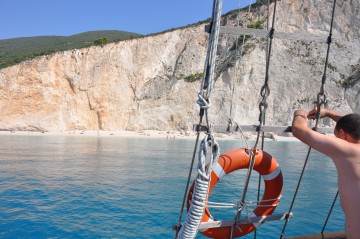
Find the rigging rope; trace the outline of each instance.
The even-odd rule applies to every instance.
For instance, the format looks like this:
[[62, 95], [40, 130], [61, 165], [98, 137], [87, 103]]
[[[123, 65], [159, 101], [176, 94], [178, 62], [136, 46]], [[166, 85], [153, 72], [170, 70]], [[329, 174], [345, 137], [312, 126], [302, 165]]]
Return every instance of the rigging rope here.
[[[247, 140], [245, 135], [238, 123], [233, 120], [233, 113], [234, 109], [233, 104], [235, 91], [236, 83], [238, 83], [238, 79], [241, 77], [238, 77], [238, 71], [235, 71], [235, 81], [232, 85], [231, 93], [230, 110], [228, 122], [228, 127], [227, 131], [229, 134], [232, 130], [233, 126], [234, 123], [236, 126], [237, 129], [238, 127], [241, 136], [242, 144], [242, 145], [246, 145], [246, 148], [249, 148]], [[238, 64], [240, 61], [243, 54], [244, 49], [244, 45], [247, 38], [246, 34], [242, 35], [242, 41], [240, 51], [239, 50], [239, 41], [241, 37], [236, 37], [235, 44], [235, 56], [239, 55], [239, 61], [236, 61], [237, 57], [235, 57], [235, 68], [237, 68]], [[238, 2], [238, 11], [236, 19], [237, 25], [238, 26], [240, 26], [240, 19], [241, 7], [240, 0]], [[248, 13], [250, 13], [253, 2], [254, 1], [250, 0], [250, 2], [248, 8]]]
[[[275, 21], [277, 1], [274, 1], [274, 6], [272, 22], [272, 26], [270, 32], [268, 36], [266, 56], [266, 70], [264, 84], [261, 89], [260, 94], [262, 99], [259, 105], [259, 124], [257, 128], [257, 136], [255, 144], [252, 151], [250, 149], [250, 162], [245, 183], [242, 196], [241, 203], [245, 205], [245, 200], [248, 187], [250, 180], [252, 170], [253, 171], [255, 160], [256, 150], [259, 140], [260, 136], [261, 126], [265, 125], [266, 111], [268, 106], [267, 99], [270, 94], [270, 89], [268, 85], [269, 77], [270, 60], [271, 54], [273, 37]], [[242, 208], [239, 209], [234, 219], [235, 223], [232, 227], [231, 234], [231, 239], [233, 239], [234, 235], [234, 231], [236, 227], [236, 221], [238, 221], [241, 215]], [[261, 175], [259, 175], [258, 190], [257, 201], [259, 201], [260, 195], [261, 179]], [[267, 23], [267, 29], [269, 25], [269, 16], [270, 0], [268, 0], [268, 4], [267, 6], [268, 10]], [[261, 148], [264, 149], [264, 131], [262, 134], [262, 144]], [[256, 229], [253, 237], [256, 238]]]
[[[242, 35], [242, 41], [240, 51], [239, 53], [239, 38], [236, 38], [235, 43], [236, 54], [240, 54], [239, 55], [241, 59], [241, 55], [242, 57], [245, 42], [246, 38], [246, 35]], [[231, 123], [232, 125], [233, 119], [233, 97], [234, 99], [235, 88], [236, 84], [234, 83], [232, 87], [231, 94], [230, 114], [230, 118], [228, 122], [230, 126]], [[240, 26], [240, 14], [241, 10], [240, 5], [240, 0], [239, 0], [238, 11], [236, 19], [237, 25], [238, 26]], [[248, 7], [248, 13], [250, 13], [252, 5], [252, 0], [251, 0]], [[237, 72], [239, 71], [235, 71], [235, 79], [237, 79], [239, 78]], [[238, 60], [237, 62], [236, 60], [236, 66], [237, 64]]]
[[[267, 69], [269, 66], [270, 56], [272, 44], [269, 43], [272, 42], [273, 38], [272, 37], [273, 35], [272, 34], [270, 39], [268, 36], [267, 41], [267, 50], [266, 55], [267, 65], [266, 63]], [[270, 10], [270, 0], [268, 0], [267, 3], [267, 23], [266, 27], [268, 31], [269, 30]], [[258, 180], [258, 186], [257, 201], [261, 200], [260, 199], [261, 178], [261, 176], [259, 173]], [[272, 25], [272, 29], [274, 29], [275, 20], [276, 6], [276, 1], [275, 1]], [[265, 132], [262, 132], [262, 138], [261, 145], [261, 149], [264, 150], [264, 146]], [[265, 83], [268, 83], [268, 68], [266, 71], [267, 76], [265, 76]], [[265, 111], [263, 118], [263, 125], [265, 125], [266, 115], [266, 108]], [[257, 230], [255, 230], [254, 235], [254, 239], [258, 238], [257, 237]], [[261, 107], [259, 106], [260, 108], [260, 112], [259, 119], [260, 121], [261, 113]], [[266, 99], [267, 98], [263, 99], [266, 102]], [[270, 95], [270, 90], [268, 92]], [[267, 107], [267, 103], [266, 103], [266, 107]], [[260, 128], [257, 129], [260, 130]]]
[[327, 217], [325, 221], [321, 232], [322, 236], [323, 236], [324, 231], [327, 224], [329, 218], [333, 209], [339, 193], [339, 192], [338, 190], [335, 196], [331, 207], [328, 213]]
[[[326, 104], [326, 96], [324, 88], [325, 88], [326, 78], [326, 73], [328, 65], [328, 61], [330, 49], [332, 33], [334, 18], [335, 14], [336, 0], [334, 0], [332, 11], [332, 13], [330, 29], [328, 38], [327, 43], [328, 44], [324, 71], [321, 83], [320, 90], [317, 96], [316, 106], [317, 110], [316, 119], [314, 130], [316, 131], [320, 117], [321, 106]], [[311, 152], [312, 147], [309, 147], [307, 155], [304, 164], [294, 195], [288, 212], [290, 213], [294, 204], [303, 175]], [[285, 230], [289, 220], [289, 218], [286, 218], [280, 237], [280, 239], [282, 239], [285, 234]], [[336, 200], [337, 196], [336, 194], [335, 198]], [[325, 223], [326, 225], [327, 221], [327, 219]], [[323, 97], [321, 100], [321, 96]], [[331, 209], [329, 213], [331, 213]]]
[[[210, 174], [213, 166], [212, 165], [217, 162], [220, 152], [219, 147], [211, 133], [211, 129], [209, 120], [208, 111], [211, 104], [210, 99], [210, 95], [213, 87], [216, 56], [217, 49], [222, 7], [222, 0], [213, 0], [213, 7], [211, 28], [204, 70], [203, 78], [198, 96], [199, 98], [197, 102], [200, 107], [200, 119], [197, 128], [197, 136], [191, 166], [189, 173], [178, 222], [175, 238], [180, 239], [190, 239], [196, 236], [203, 214], [206, 204], [206, 199], [208, 191], [210, 179]], [[207, 129], [207, 135], [201, 143], [201, 149], [199, 153], [198, 175], [195, 181], [193, 196], [186, 220], [182, 226], [181, 225], [182, 216], [184, 209], [186, 197], [189, 186], [190, 180], [198, 143], [202, 121], [205, 114]], [[209, 146], [211, 150], [208, 169], [205, 166], [208, 149]]]

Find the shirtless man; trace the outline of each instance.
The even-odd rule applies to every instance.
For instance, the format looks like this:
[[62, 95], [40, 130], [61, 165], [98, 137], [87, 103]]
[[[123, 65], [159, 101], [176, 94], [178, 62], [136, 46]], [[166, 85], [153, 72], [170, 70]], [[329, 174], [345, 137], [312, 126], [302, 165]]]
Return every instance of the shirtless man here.
[[340, 197], [340, 203], [345, 215], [345, 232], [348, 239], [356, 239], [360, 238], [360, 114], [351, 114], [343, 116], [331, 110], [323, 109], [320, 112], [320, 118], [328, 117], [337, 122], [334, 131], [335, 137], [324, 135], [314, 131], [308, 127], [308, 119], [315, 119], [316, 115], [316, 109], [312, 109], [308, 114], [302, 110], [297, 110], [294, 114], [292, 126], [292, 131], [293, 135], [311, 147], [323, 153], [332, 159], [337, 169], [338, 175], [338, 185]]

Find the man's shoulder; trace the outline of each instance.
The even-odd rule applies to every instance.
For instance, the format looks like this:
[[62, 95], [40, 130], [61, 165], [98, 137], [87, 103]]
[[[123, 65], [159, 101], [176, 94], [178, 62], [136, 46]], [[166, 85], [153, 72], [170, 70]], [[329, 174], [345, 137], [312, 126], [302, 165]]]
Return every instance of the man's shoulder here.
[[343, 160], [345, 158], [351, 159], [355, 158], [360, 160], [360, 144], [348, 142], [344, 140], [338, 139], [336, 140], [341, 140], [341, 145], [337, 147], [337, 155], [333, 155], [337, 157], [335, 158], [339, 158]]
[[356, 155], [360, 157], [360, 144], [357, 144], [351, 143], [345, 140], [335, 137], [331, 135], [323, 135], [319, 133], [313, 133], [312, 136], [313, 137], [312, 146], [319, 151], [327, 155], [332, 158], [340, 158], [349, 157], [352, 155]]

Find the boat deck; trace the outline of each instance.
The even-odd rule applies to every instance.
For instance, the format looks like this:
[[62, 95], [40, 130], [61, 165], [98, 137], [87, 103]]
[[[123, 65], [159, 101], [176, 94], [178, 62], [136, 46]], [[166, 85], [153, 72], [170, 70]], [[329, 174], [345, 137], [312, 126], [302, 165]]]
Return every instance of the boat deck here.
[[332, 232], [330, 233], [324, 233], [324, 238], [321, 233], [317, 234], [315, 234], [300, 236], [288, 238], [291, 239], [346, 239], [345, 233], [343, 232]]

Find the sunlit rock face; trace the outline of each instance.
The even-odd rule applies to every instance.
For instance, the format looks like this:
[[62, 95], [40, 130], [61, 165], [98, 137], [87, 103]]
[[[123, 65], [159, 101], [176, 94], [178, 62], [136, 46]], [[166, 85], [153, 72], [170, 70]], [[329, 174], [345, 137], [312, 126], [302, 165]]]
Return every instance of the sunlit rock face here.
[[[198, 25], [142, 38], [58, 53], [41, 57], [10, 67], [0, 70], [0, 129], [48, 131], [85, 130], [129, 130], [138, 131], [147, 129], [164, 130], [190, 130], [193, 124], [199, 121], [199, 107], [196, 103], [203, 73], [208, 43], [208, 35], [204, 30], [204, 25]], [[253, 38], [247, 39], [244, 43], [235, 36], [220, 36], [217, 59], [217, 76], [211, 96], [211, 106], [209, 110], [210, 124], [226, 124], [230, 118], [239, 124], [258, 124], [260, 91], [265, 79], [266, 65], [266, 39]], [[272, 45], [269, 68], [269, 80], [270, 94], [267, 100], [266, 125], [288, 125], [291, 121], [293, 111], [299, 108], [310, 109], [320, 90], [321, 82], [324, 74], [327, 44], [302, 40], [294, 41], [274, 39]], [[345, 113], [352, 112], [360, 112], [360, 10], [360, 1], [339, 0], [336, 7], [332, 42], [326, 70], [326, 80], [325, 89], [328, 107]], [[283, 0], [277, 2], [275, 31], [286, 32], [304, 32], [324, 36], [324, 43], [329, 35], [332, 6], [330, 1], [295, 1]], [[259, 22], [266, 28], [266, 9], [263, 7], [251, 12], [242, 13], [238, 19], [234, 14], [224, 17], [222, 25], [236, 26], [239, 22], [242, 27]]]

